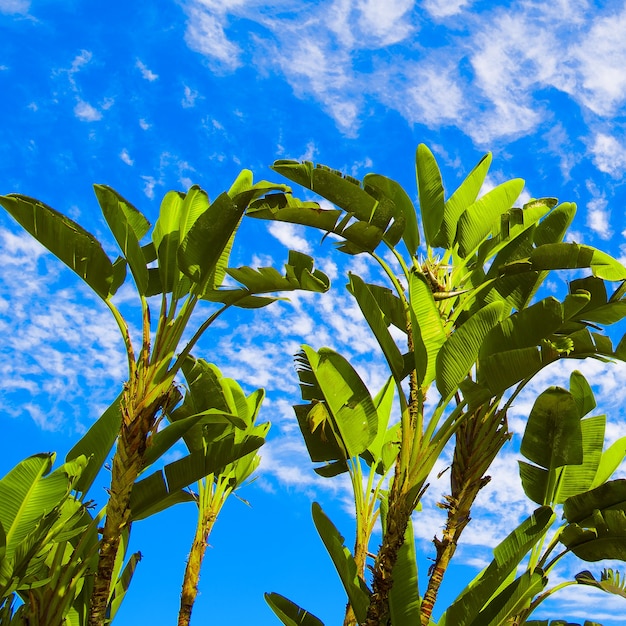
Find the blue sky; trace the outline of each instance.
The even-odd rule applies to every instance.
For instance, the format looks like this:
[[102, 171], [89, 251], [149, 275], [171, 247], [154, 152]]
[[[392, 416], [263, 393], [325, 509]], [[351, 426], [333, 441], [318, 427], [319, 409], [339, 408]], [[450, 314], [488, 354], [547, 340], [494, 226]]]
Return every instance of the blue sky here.
[[[488, 149], [495, 153], [489, 185], [517, 176], [526, 179], [525, 197], [555, 196], [579, 204], [571, 239], [607, 249], [618, 258], [626, 257], [623, 179], [626, 165], [626, 4], [612, 1], [493, 2], [462, 0], [327, 0], [317, 1], [191, 0], [176, 2], [0, 0], [0, 193], [18, 192], [33, 196], [66, 213], [102, 239], [111, 255], [117, 254], [92, 193], [92, 182], [112, 185], [154, 221], [164, 192], [198, 183], [214, 197], [229, 186], [242, 167], [253, 169], [256, 179], [279, 180], [267, 167], [277, 158], [311, 159], [359, 177], [371, 170], [394, 178], [415, 196], [414, 153], [418, 142], [427, 143], [437, 156], [450, 191]], [[382, 362], [371, 353], [376, 346], [344, 288], [347, 269], [368, 277], [369, 267], [362, 258], [341, 258], [313, 232], [252, 221], [244, 223], [231, 263], [282, 267], [290, 247], [312, 254], [335, 285], [324, 297], [303, 294], [259, 312], [232, 313], [195, 350], [251, 390], [263, 385], [269, 395], [261, 415], [274, 423], [257, 481], [241, 493], [251, 507], [232, 499], [218, 522], [205, 563], [194, 622], [278, 624], [263, 602], [263, 591], [277, 591], [294, 599], [331, 625], [339, 623], [345, 602], [337, 578], [310, 521], [310, 502], [319, 500], [348, 538], [352, 532], [345, 482], [320, 479], [312, 471], [290, 409], [299, 398], [292, 356], [302, 342], [333, 347], [351, 358], [372, 390], [380, 388], [386, 376]], [[0, 474], [27, 455], [53, 449], [62, 455], [117, 394], [125, 376], [122, 344], [108, 311], [73, 276], [0, 213], [0, 361], [3, 441]], [[184, 561], [193, 532], [195, 509], [189, 505], [133, 527], [133, 542], [145, 555], [117, 624], [171, 624], [175, 618]], [[514, 445], [498, 461], [457, 557], [462, 564], [449, 572], [442, 605], [490, 558], [489, 549], [531, 508], [520, 491]], [[626, 610], [624, 600], [578, 589], [546, 609], [545, 616], [619, 624]], [[624, 434], [624, 367], [577, 363], [593, 383], [610, 422], [607, 443]], [[543, 372], [511, 411], [511, 426], [520, 434], [535, 391], [566, 381], [573, 364]], [[441, 512], [434, 506], [445, 486], [434, 483], [415, 525], [419, 550], [428, 556]], [[131, 287], [117, 297], [132, 317]], [[563, 570], [564, 577], [585, 568], [573, 562]], [[557, 279], [552, 288], [562, 291], [566, 283]]]

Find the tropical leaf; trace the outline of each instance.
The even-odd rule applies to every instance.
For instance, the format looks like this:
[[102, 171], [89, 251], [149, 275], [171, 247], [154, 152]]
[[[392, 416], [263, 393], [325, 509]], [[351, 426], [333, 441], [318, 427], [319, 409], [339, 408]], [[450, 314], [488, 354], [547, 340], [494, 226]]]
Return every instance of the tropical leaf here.
[[420, 243], [419, 232], [415, 208], [410, 198], [404, 189], [395, 181], [381, 175], [375, 174], [367, 174], [364, 178], [363, 183], [366, 188], [373, 187], [391, 199], [395, 207], [394, 218], [394, 226], [388, 230], [384, 237], [385, 241], [391, 245], [395, 245], [390, 238], [391, 231], [398, 223], [402, 227], [398, 231], [404, 241], [410, 256], [415, 256]]
[[514, 574], [517, 567], [527, 553], [544, 535], [555, 519], [554, 511], [547, 505], [539, 508], [528, 518], [502, 541], [494, 550], [494, 559], [487, 568], [480, 573], [465, 589], [449, 608], [445, 612], [440, 621], [448, 626], [487, 626], [487, 622], [480, 622], [476, 619], [480, 612], [490, 601], [510, 574]]
[[419, 144], [416, 154], [416, 173], [418, 188], [418, 195], [425, 239], [428, 246], [434, 247], [444, 216], [444, 191], [440, 171], [434, 156], [427, 146]]
[[453, 194], [444, 204], [443, 217], [440, 229], [434, 241], [434, 245], [448, 249], [452, 248], [455, 240], [460, 216], [470, 206], [475, 202], [488, 172], [492, 159], [491, 153], [487, 153], [472, 170]]
[[94, 185], [94, 190], [104, 216], [130, 268], [138, 290], [141, 295], [145, 295], [148, 287], [148, 272], [144, 253], [141, 247], [140, 241], [149, 230], [150, 224], [146, 218], [131, 204], [113, 189], [104, 185]]
[[309, 256], [302, 253], [290, 250], [288, 260], [285, 266], [285, 276], [281, 275], [275, 268], [271, 267], [260, 268], [255, 270], [249, 267], [227, 268], [226, 272], [233, 278], [242, 284], [244, 288], [226, 289], [215, 290], [211, 287], [202, 294], [202, 299], [230, 304], [246, 308], [255, 308], [264, 306], [279, 298], [273, 297], [257, 297], [257, 294], [303, 290], [315, 292], [326, 292], [330, 286], [330, 281], [326, 275], [313, 267], [313, 259]]
[[319, 504], [314, 502], [312, 506], [313, 519], [317, 530], [331, 558], [343, 585], [358, 622], [364, 622], [369, 604], [369, 590], [362, 579], [358, 575], [355, 561], [349, 550], [344, 544], [344, 539], [331, 521], [322, 510]]
[[349, 273], [349, 279], [348, 290], [355, 298], [363, 315], [374, 335], [385, 357], [394, 376], [398, 380], [403, 379], [404, 359], [397, 345], [389, 332], [386, 318], [373, 293], [365, 282], [357, 275]]
[[583, 460], [582, 434], [579, 411], [573, 396], [569, 391], [559, 387], [551, 387], [538, 396], [529, 415], [521, 445], [521, 453], [532, 462], [549, 470], [568, 465], [582, 464]]
[[237, 227], [246, 208], [235, 205], [227, 193], [222, 193], [216, 199], [206, 210], [197, 217], [181, 241], [177, 254], [178, 265], [181, 271], [198, 286], [197, 291], [202, 295], [211, 276], [215, 269], [224, 250]]
[[10, 558], [29, 534], [33, 532], [44, 516], [50, 513], [60, 505], [69, 494], [74, 482], [77, 480], [86, 464], [86, 459], [81, 456], [50, 473], [56, 455], [51, 453], [34, 455], [22, 461], [0, 480], [0, 524], [4, 530], [5, 556]]
[[533, 572], [527, 571], [511, 583], [489, 602], [487, 606], [479, 612], [471, 626], [504, 626], [510, 622], [510, 618], [516, 615], [529, 606], [533, 598], [546, 586], [548, 579], [539, 569]]
[[415, 364], [418, 380], [421, 385], [428, 386], [436, 377], [436, 361], [439, 351], [446, 340], [446, 336], [440, 313], [433, 298], [432, 291], [422, 274], [412, 273], [409, 282], [409, 299], [411, 310], [412, 331], [413, 339], [413, 350], [415, 357]]
[[501, 184], [493, 189], [465, 209], [459, 218], [457, 234], [458, 251], [461, 258], [465, 258], [477, 248], [494, 227], [494, 223], [499, 220], [501, 215], [510, 209], [524, 187], [524, 181], [520, 179], [514, 179]]
[[228, 465], [258, 449], [265, 441], [262, 437], [248, 436], [241, 442], [236, 442], [233, 433], [218, 440], [208, 442], [205, 450], [196, 451], [165, 466], [164, 470], [158, 470], [147, 477], [135, 483], [131, 496], [130, 504], [133, 520], [142, 519], [179, 502], [193, 501], [194, 497], [183, 489], [202, 478], [219, 472]]
[[453, 395], [461, 382], [467, 375], [477, 360], [480, 348], [488, 333], [498, 323], [503, 308], [501, 302], [495, 302], [486, 306], [470, 317], [466, 322], [450, 335], [440, 349], [436, 361], [436, 382], [442, 398], [446, 399]]
[[[307, 418], [313, 428], [328, 426], [345, 451], [343, 459], [358, 456], [366, 450], [377, 435], [378, 416], [372, 399], [365, 385], [358, 374], [345, 358], [328, 348], [323, 348], [316, 352], [308, 346], [303, 346], [300, 358], [299, 374], [303, 391], [303, 399], [318, 400], [312, 405]], [[310, 389], [317, 398], [311, 397], [306, 388], [307, 380], [311, 380]]]
[[322, 621], [312, 614], [297, 605], [282, 595], [275, 593], [265, 593], [264, 596], [267, 603], [275, 614], [285, 626], [324, 626]]
[[615, 559], [626, 561], [626, 512], [622, 510], [597, 510], [593, 511], [592, 516], [580, 524], [572, 523], [566, 526], [559, 536], [559, 540], [578, 557], [584, 560], [593, 562], [605, 559]]
[[407, 625], [420, 624], [420, 614], [421, 600], [419, 592], [417, 561], [412, 521], [410, 520], [405, 533], [405, 539], [398, 553], [398, 557], [393, 567], [392, 578], [394, 582], [389, 595], [389, 608], [392, 624]]
[[114, 270], [113, 265], [96, 238], [69, 218], [37, 200], [18, 194], [11, 194], [6, 196], [0, 196], [0, 203], [17, 222], [45, 247], [77, 274], [103, 299], [108, 299], [116, 290], [123, 281], [123, 266], [118, 266], [119, 271]]
[[501, 272], [508, 274], [531, 270], [540, 271], [546, 270], [591, 268], [593, 275], [603, 279], [613, 281], [624, 280], [626, 276], [626, 269], [621, 263], [605, 253], [589, 246], [573, 243], [549, 243], [536, 248], [530, 255], [528, 259], [514, 262], [502, 267]]
[[570, 497], [564, 502], [563, 511], [563, 516], [568, 522], [573, 523], [585, 524], [596, 510], [604, 510], [609, 509], [626, 510], [626, 479], [616, 479], [605, 483], [586, 492]]
[[86, 457], [87, 464], [81, 475], [74, 484], [74, 488], [83, 494], [87, 493], [104, 464], [116, 440], [120, 430], [122, 417], [120, 404], [122, 395], [121, 392], [97, 421], [91, 426], [87, 432], [71, 449], [67, 454], [66, 461], [73, 461], [82, 455]]
[[603, 452], [597, 470], [595, 477], [592, 483], [591, 488], [597, 487], [607, 482], [626, 457], [626, 437], [622, 437], [613, 443], [607, 450]]
[[574, 577], [579, 584], [593, 586], [606, 592], [626, 598], [626, 578], [623, 577], [618, 570], [614, 570], [610, 568], [604, 568], [601, 573], [600, 579], [598, 581], [590, 571], [586, 570], [581, 572]]
[[562, 504], [566, 499], [590, 489], [594, 486], [594, 482], [602, 456], [606, 419], [605, 415], [599, 415], [581, 421], [583, 457], [583, 463], [579, 465], [568, 465], [564, 467], [560, 479], [555, 503]]

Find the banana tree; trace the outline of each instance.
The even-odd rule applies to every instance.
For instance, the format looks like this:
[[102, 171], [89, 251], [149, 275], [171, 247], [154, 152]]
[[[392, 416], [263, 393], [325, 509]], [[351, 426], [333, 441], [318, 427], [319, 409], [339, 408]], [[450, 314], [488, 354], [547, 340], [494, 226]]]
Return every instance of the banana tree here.
[[[597, 405], [587, 380], [576, 370], [570, 377], [570, 390], [552, 386], [538, 396], [529, 415], [521, 445], [521, 453], [528, 459], [519, 463], [522, 486], [528, 498], [540, 506], [537, 510], [494, 549], [494, 560], [467, 587], [443, 614], [437, 625], [483, 626], [539, 624], [527, 619], [547, 599], [562, 589], [579, 584], [594, 586], [609, 593], [625, 596], [618, 572], [606, 568], [598, 580], [587, 570], [548, 589], [550, 575], [566, 555], [573, 554], [586, 561], [609, 559], [626, 560], [626, 480], [609, 480], [623, 460], [626, 452], [626, 438], [622, 438], [603, 451], [606, 417], [602, 415], [587, 416]], [[562, 509], [563, 523], [557, 524], [557, 509]]]
[[[108, 620], [106, 612], [121, 541], [130, 527], [134, 515], [151, 512], [185, 498], [183, 488], [222, 467], [233, 460], [230, 451], [216, 461], [197, 452], [184, 459], [136, 484], [139, 475], [185, 432], [173, 425], [159, 433], [160, 417], [172, 410], [181, 397], [173, 381], [204, 331], [231, 306], [262, 307], [276, 299], [272, 292], [299, 289], [324, 292], [330, 285], [326, 276], [313, 268], [312, 258], [291, 252], [284, 277], [272, 268], [228, 270], [227, 264], [237, 228], [248, 205], [271, 191], [284, 191], [288, 188], [263, 181], [253, 184], [251, 172], [243, 170], [229, 189], [210, 202], [206, 193], [195, 185], [187, 193], [171, 192], [165, 196], [149, 242], [142, 243], [151, 226], [145, 216], [112, 188], [96, 184], [95, 193], [106, 221], [120, 249], [121, 256], [112, 262], [97, 239], [69, 218], [37, 200], [16, 193], [0, 197], [0, 203], [17, 222], [85, 281], [111, 311], [125, 343], [129, 377], [116, 404], [72, 455], [83, 454], [85, 446], [91, 450], [83, 484], [76, 487], [84, 493], [110, 450], [99, 438], [104, 432], [107, 444], [116, 445], [112, 463], [110, 490], [89, 606], [89, 626], [100, 626]], [[132, 340], [127, 323], [112, 299], [126, 277], [127, 267], [132, 275], [142, 313], [142, 333], [138, 348]], [[213, 303], [213, 310], [195, 330], [189, 328], [192, 315], [202, 299]], [[242, 284], [239, 288], [220, 289], [227, 273]], [[248, 438], [248, 444], [239, 444], [243, 457], [255, 449], [255, 438]], [[151, 315], [151, 305], [160, 303], [158, 316]], [[262, 438], [256, 438], [256, 447], [262, 443]], [[150, 324], [156, 316], [156, 329]], [[157, 498], [150, 503], [145, 496]]]
[[[331, 210], [282, 190], [251, 203], [248, 216], [311, 226], [336, 239], [338, 250], [349, 255], [367, 254], [380, 268], [385, 284], [371, 284], [351, 273], [347, 289], [354, 296], [386, 360], [399, 405], [393, 458], [388, 489], [378, 489], [383, 525], [382, 542], [373, 562], [371, 585], [364, 580], [358, 555], [369, 552], [359, 542], [368, 538], [359, 532], [353, 555], [340, 541], [333, 560], [350, 599], [345, 624], [419, 623], [428, 626], [444, 574], [467, 524], [476, 495], [489, 482], [486, 472], [508, 437], [507, 409], [530, 379], [546, 365], [562, 358], [621, 358], [626, 352], [624, 343], [615, 348], [600, 328], [626, 316], [625, 283], [609, 297], [604, 282], [626, 280], [626, 269], [617, 260], [590, 246], [563, 241], [576, 212], [576, 205], [547, 198], [531, 200], [520, 207], [513, 206], [525, 184], [521, 179], [508, 180], [479, 197], [492, 157], [486, 154], [451, 196], [446, 198], [439, 168], [428, 147], [420, 145], [415, 156], [420, 217], [408, 194], [397, 182], [377, 174], [367, 174], [362, 181], [310, 162], [277, 161], [272, 169], [337, 206]], [[312, 459], [328, 464], [320, 472], [329, 475], [352, 468], [354, 477], [369, 460], [370, 472], [379, 466], [366, 450], [379, 436], [380, 418], [371, 395], [349, 363], [323, 350], [304, 350], [315, 381], [305, 380], [302, 385], [306, 408], [295, 408]], [[448, 511], [443, 537], [435, 540], [435, 556], [423, 597], [414, 591], [405, 603], [393, 601], [392, 589], [406, 576], [417, 582], [417, 572], [410, 551], [403, 550], [412, 516], [428, 486], [428, 477], [449, 442], [454, 442], [450, 492], [441, 505]], [[592, 275], [569, 282], [569, 292], [560, 301], [552, 296], [538, 298], [542, 284], [553, 270], [586, 270]], [[267, 599], [286, 624], [302, 613], [281, 596], [270, 594]], [[372, 504], [354, 491], [357, 520]], [[393, 326], [403, 334], [403, 341], [397, 342], [388, 327]], [[337, 547], [339, 532], [329, 531]], [[316, 438], [315, 456], [309, 443]]]
[[[87, 465], [86, 457], [80, 456], [51, 472], [55, 454], [37, 454], [21, 462], [0, 481], [0, 624], [29, 624], [33, 626], [56, 626], [85, 623], [85, 592], [89, 569], [94, 567], [99, 543], [97, 529], [103, 515], [92, 517], [86, 504], [76, 497], [74, 490]], [[132, 554], [122, 572], [126, 543], [115, 566], [113, 578], [115, 583], [107, 604], [108, 615], [113, 619], [122, 601], [136, 565], [140, 558], [139, 553]]]
[[[198, 416], [203, 416], [202, 420], [186, 431], [184, 441], [191, 453], [198, 452], [213, 458], [219, 455], [219, 450], [227, 442], [228, 447], [235, 448], [253, 437], [264, 439], [269, 429], [269, 423], [257, 424], [256, 420], [264, 397], [264, 390], [258, 389], [247, 397], [236, 381], [223, 377], [217, 367], [202, 360], [189, 357], [181, 365], [187, 384], [184, 403], [166, 415], [173, 425], [179, 426]], [[198, 519], [184, 575], [178, 621], [179, 626], [188, 626], [197, 594], [201, 567], [208, 543], [208, 539], [218, 516], [227, 499], [248, 479], [258, 466], [260, 457], [255, 450], [238, 458], [200, 479], [196, 484], [197, 492], [193, 497], [198, 507]]]

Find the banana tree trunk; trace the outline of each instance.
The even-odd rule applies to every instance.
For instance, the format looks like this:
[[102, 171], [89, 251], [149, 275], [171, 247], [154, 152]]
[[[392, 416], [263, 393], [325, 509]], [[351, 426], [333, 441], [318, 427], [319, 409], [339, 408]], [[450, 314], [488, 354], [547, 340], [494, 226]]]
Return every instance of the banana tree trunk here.
[[149, 435], [154, 426], [156, 413], [164, 402], [164, 397], [160, 397], [147, 406], [137, 406], [133, 391], [126, 385], [121, 403], [122, 423], [116, 451], [113, 458], [110, 492], [106, 510], [106, 517], [99, 551], [98, 568], [95, 576], [89, 611], [88, 626], [104, 626], [116, 559], [122, 534], [130, 525], [130, 499], [133, 486], [143, 467], [143, 462]]
[[200, 513], [201, 518], [198, 525], [186, 566], [183, 582], [181, 596], [181, 601], [178, 619], [178, 626], [189, 626], [192, 610], [197, 596], [201, 567], [208, 543], [208, 538], [215, 522], [217, 515], [216, 511], [210, 510], [204, 513]]

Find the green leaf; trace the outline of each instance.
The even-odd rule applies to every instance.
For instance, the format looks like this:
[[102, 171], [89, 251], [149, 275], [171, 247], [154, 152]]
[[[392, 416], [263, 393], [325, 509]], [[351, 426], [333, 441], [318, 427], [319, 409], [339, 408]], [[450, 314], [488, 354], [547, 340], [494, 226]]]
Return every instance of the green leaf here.
[[[403, 221], [403, 228], [401, 234], [410, 256], [415, 256], [420, 243], [419, 232], [415, 207], [409, 196], [403, 188], [395, 181], [384, 176], [376, 174], [367, 174], [364, 178], [363, 182], [366, 187], [371, 186], [377, 189], [391, 199], [396, 209], [394, 216], [396, 223]], [[391, 227], [385, 236], [386, 241]], [[390, 245], [396, 245], [389, 241]]]
[[595, 477], [591, 486], [593, 488], [597, 487], [604, 483], [610, 478], [626, 457], [626, 437], [622, 437], [616, 441], [605, 451], [602, 454]]
[[357, 373], [345, 358], [327, 347], [316, 351], [304, 345], [302, 354], [306, 361], [304, 365], [310, 367], [310, 372], [323, 397], [316, 399], [324, 401], [330, 420], [329, 425], [344, 447], [346, 458], [356, 457], [366, 450], [377, 434], [378, 416], [372, 399], [367, 388]]
[[168, 450], [189, 432], [189, 430], [195, 427], [201, 428], [205, 424], [230, 424], [242, 429], [246, 427], [246, 422], [238, 416], [230, 413], [226, 413], [217, 409], [208, 409], [186, 418], [180, 419], [162, 429], [157, 433], [152, 438], [144, 456], [144, 465], [147, 467], [155, 462]]
[[437, 386], [443, 399], [447, 399], [455, 393], [460, 383], [467, 375], [477, 359], [480, 347], [488, 333], [497, 323], [502, 313], [503, 307], [499, 301], [487, 305], [469, 318], [466, 322], [450, 335], [440, 349], [436, 360]]
[[597, 404], [591, 387], [582, 373], [575, 369], [570, 376], [570, 391], [577, 405], [578, 411], [581, 418], [585, 417], [589, 413], [595, 408]]
[[416, 174], [418, 186], [418, 196], [425, 237], [427, 245], [433, 247], [444, 217], [444, 191], [440, 171], [434, 156], [427, 146], [419, 144], [416, 154]]
[[[187, 502], [195, 502], [196, 498], [188, 491], [180, 489], [174, 490], [169, 488], [162, 471], [157, 471], [134, 484], [130, 502], [131, 514], [132, 521], [139, 521], [177, 504]], [[191, 479], [190, 484], [195, 481]]]
[[606, 592], [626, 598], [626, 579], [621, 576], [619, 571], [608, 568], [604, 568], [601, 573], [600, 580], [597, 580], [590, 571], [586, 570], [580, 573], [575, 576], [576, 581], [580, 584], [593, 586]]
[[[509, 574], [513, 573], [526, 554], [545, 534], [555, 519], [554, 511], [549, 507], [545, 506], [539, 508], [499, 544], [494, 550], [494, 559], [487, 568], [476, 577], [445, 612], [445, 623], [451, 626], [467, 626], [471, 624], [480, 625], [475, 620], [480, 611], [487, 605]], [[486, 626], [485, 622], [479, 626]]]
[[152, 237], [158, 258], [158, 269], [163, 293], [172, 292], [178, 279], [179, 273], [177, 258], [177, 252], [180, 241], [180, 217], [186, 194], [170, 190], [164, 197], [161, 204], [159, 217], [152, 232]]
[[392, 571], [393, 584], [389, 596], [389, 607], [392, 624], [404, 625], [420, 624], [420, 616], [421, 600], [419, 592], [417, 561], [413, 531], [413, 524], [410, 519], [405, 534], [404, 542], [398, 552], [398, 557]]
[[483, 184], [490, 166], [492, 159], [491, 153], [487, 153], [479, 162], [452, 195], [445, 203], [444, 208], [443, 219], [440, 230], [435, 240], [434, 245], [448, 249], [452, 248], [456, 237], [457, 229], [460, 217], [465, 210], [474, 203]]
[[331, 521], [322, 510], [319, 504], [314, 502], [312, 506], [313, 519], [317, 530], [331, 558], [343, 585], [358, 622], [360, 623], [365, 620], [369, 603], [369, 591], [363, 580], [358, 576], [355, 561], [349, 550], [344, 544], [344, 539]]
[[105, 218], [123, 254], [129, 265], [140, 295], [145, 295], [148, 287], [148, 271], [144, 254], [139, 242], [149, 230], [150, 224], [146, 218], [132, 205], [114, 190], [104, 185], [94, 185], [95, 193]]
[[175, 503], [194, 500], [192, 495], [181, 490], [204, 477], [221, 472], [225, 467], [255, 451], [265, 443], [264, 437], [248, 436], [241, 442], [235, 442], [234, 434], [230, 434], [219, 440], [207, 442], [205, 450], [194, 451], [190, 454], [165, 466], [164, 470], [159, 470], [134, 484], [130, 503], [133, 520], [142, 519]]
[[84, 280], [102, 299], [107, 300], [114, 292], [114, 283], [115, 273], [112, 263], [95, 237], [67, 217], [35, 199], [16, 194], [11, 194], [6, 196], [0, 196], [0, 203], [22, 227]]
[[395, 382], [393, 377], [390, 377], [374, 399], [374, 402], [378, 417], [378, 423], [376, 436], [369, 445], [363, 456], [369, 458], [368, 464], [374, 464], [375, 470], [380, 462], [384, 463], [384, 457], [383, 450], [387, 443], [390, 434], [387, 429], [391, 415], [395, 393]]
[[427, 386], [435, 379], [436, 371], [436, 361], [439, 351], [446, 340], [446, 336], [439, 310], [434, 300], [431, 289], [422, 274], [412, 273], [409, 280], [409, 300], [411, 312], [413, 343], [417, 376], [420, 385]]
[[548, 244], [553, 244], [562, 241], [576, 214], [576, 204], [567, 202], [561, 204], [551, 211], [548, 215], [537, 227], [534, 232], [534, 241], [536, 248]]
[[132, 554], [122, 573], [122, 574], [114, 586], [112, 596], [109, 603], [110, 608], [108, 615], [112, 621], [119, 609], [129, 587], [135, 570], [138, 563], [142, 557], [141, 552], [137, 552]]
[[477, 615], [471, 626], [504, 626], [509, 623], [511, 618], [530, 606], [531, 601], [546, 586], [548, 579], [539, 569], [532, 573], [528, 571], [523, 574], [504, 589]]
[[582, 523], [590, 518], [595, 510], [614, 509], [626, 510], [626, 479], [617, 479], [605, 483], [591, 490], [569, 498], [564, 502], [563, 513], [565, 519], [571, 523]]
[[525, 184], [522, 179], [514, 179], [497, 186], [464, 210], [459, 219], [457, 234], [458, 251], [461, 258], [465, 258], [476, 249], [492, 230], [496, 221], [504, 213], [510, 209], [520, 194]]
[[245, 207], [239, 207], [234, 204], [227, 193], [222, 193], [216, 199], [195, 221], [181, 241], [177, 257], [180, 270], [197, 285], [199, 293], [203, 292], [221, 256], [245, 211]]
[[604, 415], [590, 417], [581, 421], [583, 456], [583, 463], [579, 465], [568, 465], [564, 468], [560, 481], [555, 503], [560, 504], [568, 498], [588, 490], [592, 487], [602, 455], [606, 419]]
[[[606, 559], [618, 559], [626, 562], [626, 513], [622, 510], [595, 510], [591, 518], [582, 525], [576, 523], [568, 524], [559, 536], [560, 541], [578, 557], [584, 560], [593, 562]], [[589, 530], [581, 526], [592, 526]]]
[[603, 279], [613, 281], [624, 280], [626, 276], [626, 269], [621, 263], [605, 253], [589, 246], [573, 243], [553, 243], [543, 245], [533, 251], [527, 261], [512, 262], [501, 269], [506, 273], [513, 273], [530, 269], [541, 270], [592, 268], [593, 275]]
[[285, 626], [323, 626], [323, 622], [282, 595], [275, 593], [265, 593], [264, 596], [267, 603], [275, 614]]
[[5, 558], [12, 557], [19, 545], [33, 532], [44, 517], [62, 504], [86, 463], [86, 459], [82, 456], [49, 474], [55, 458], [55, 454], [36, 454], [22, 461], [0, 480], [0, 524], [4, 530], [6, 546]]
[[84, 436], [71, 448], [66, 457], [67, 462], [74, 460], [83, 455], [87, 458], [87, 466], [74, 485], [75, 489], [85, 494], [90, 488], [114, 445], [120, 430], [122, 421], [120, 404], [122, 397], [121, 392], [97, 421], [92, 425]]
[[568, 391], [559, 387], [551, 387], [538, 396], [529, 415], [521, 445], [521, 453], [533, 463], [550, 470], [567, 465], [582, 464], [583, 460], [582, 433], [578, 408], [572, 394]]
[[363, 315], [374, 335], [385, 357], [394, 376], [398, 380], [403, 379], [404, 360], [398, 347], [388, 330], [388, 324], [381, 308], [378, 303], [374, 294], [363, 280], [356, 274], [349, 273], [348, 291], [355, 297]]
[[371, 224], [384, 232], [392, 216], [391, 206], [385, 206], [361, 187], [359, 181], [350, 177], [343, 176], [340, 172], [318, 164], [315, 168], [311, 162], [300, 163], [292, 161], [276, 161], [272, 167], [273, 170], [293, 181], [307, 188], [325, 198], [348, 213], [355, 216], [357, 220]]

